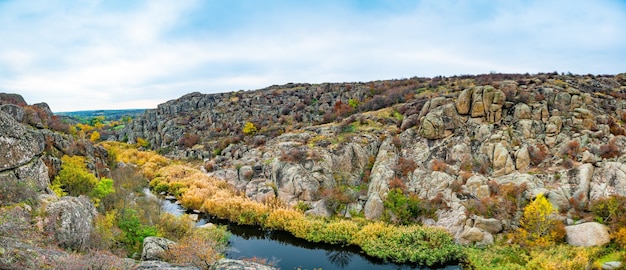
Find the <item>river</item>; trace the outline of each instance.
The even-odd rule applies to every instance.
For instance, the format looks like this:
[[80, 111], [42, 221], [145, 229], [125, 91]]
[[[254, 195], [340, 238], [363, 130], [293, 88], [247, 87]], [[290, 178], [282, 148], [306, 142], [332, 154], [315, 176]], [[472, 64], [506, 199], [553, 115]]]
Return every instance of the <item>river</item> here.
[[[263, 230], [256, 226], [239, 225], [207, 216], [201, 216], [197, 223], [198, 227], [209, 222], [221, 225], [225, 225], [232, 235], [229, 241], [229, 249], [225, 257], [233, 259], [256, 258], [264, 259], [283, 270], [300, 269], [306, 269], [310, 270], [317, 269], [370, 269], [374, 270], [393, 269], [423, 269], [415, 265], [390, 263], [365, 255], [358, 247], [350, 246], [333, 245], [321, 243], [313, 243], [297, 238], [286, 232], [280, 231], [269, 231]], [[163, 211], [179, 216], [185, 212], [184, 208], [170, 200], [161, 199], [161, 203]], [[449, 270], [462, 268], [456, 265], [452, 265], [439, 268]]]

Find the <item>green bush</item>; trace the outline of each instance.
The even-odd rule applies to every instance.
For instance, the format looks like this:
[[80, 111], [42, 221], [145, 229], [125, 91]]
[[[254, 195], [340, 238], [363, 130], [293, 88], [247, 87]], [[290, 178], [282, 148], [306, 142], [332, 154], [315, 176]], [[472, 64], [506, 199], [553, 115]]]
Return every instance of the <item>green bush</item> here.
[[428, 214], [428, 209], [425, 207], [423, 202], [415, 195], [405, 195], [400, 188], [395, 188], [390, 190], [386, 199], [384, 203], [385, 208], [393, 213], [397, 219], [397, 223], [407, 225], [415, 222], [416, 218], [417, 218], [423, 215]]
[[123, 233], [122, 242], [126, 247], [129, 252], [129, 254], [133, 254], [135, 252], [140, 252], [142, 244], [144, 238], [151, 236], [156, 236], [158, 231], [155, 226], [149, 226], [142, 224], [137, 213], [134, 209], [125, 209], [117, 221], [117, 227], [121, 229]]
[[420, 226], [415, 225], [395, 227], [378, 222], [364, 226], [355, 236], [352, 242], [360, 246], [364, 252], [371, 256], [400, 263], [414, 263], [430, 266], [464, 260], [466, 255], [463, 251], [462, 247], [454, 243], [453, 237], [446, 231], [440, 228]]
[[619, 228], [626, 227], [626, 197], [618, 195], [613, 195], [613, 196], [602, 198], [592, 202], [590, 205], [591, 210], [595, 216], [595, 220], [599, 222], [608, 225], [615, 233]]

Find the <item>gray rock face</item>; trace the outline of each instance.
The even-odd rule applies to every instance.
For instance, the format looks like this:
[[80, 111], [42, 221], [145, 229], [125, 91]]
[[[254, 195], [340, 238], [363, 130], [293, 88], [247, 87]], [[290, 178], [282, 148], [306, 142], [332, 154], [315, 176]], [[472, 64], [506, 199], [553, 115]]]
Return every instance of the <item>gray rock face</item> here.
[[594, 222], [589, 222], [565, 227], [566, 231], [566, 240], [568, 244], [575, 246], [582, 246], [586, 247], [593, 246], [602, 246], [610, 242], [610, 236], [608, 232], [608, 228], [604, 225]]
[[6, 205], [27, 200], [31, 200], [36, 198], [36, 193], [40, 192], [46, 189], [50, 182], [48, 174], [48, 169], [39, 157], [43, 151], [43, 136], [36, 132], [28, 129], [11, 117], [0, 110], [0, 153], [0, 205]]
[[221, 259], [211, 266], [211, 270], [272, 270], [279, 269], [270, 266], [262, 265], [257, 263], [245, 261], [228, 259]]
[[396, 147], [391, 143], [391, 139], [387, 139], [382, 143], [371, 171], [371, 178], [368, 193], [368, 198], [364, 210], [365, 217], [369, 219], [376, 219], [380, 217], [384, 208], [383, 205], [383, 201], [389, 190], [389, 181], [394, 175], [392, 168], [393, 165], [397, 164], [398, 156]]
[[168, 250], [171, 245], [175, 245], [176, 243], [168, 239], [159, 237], [146, 237], [143, 241], [143, 247], [141, 255], [141, 260], [145, 261], [158, 260], [162, 259], [162, 256], [165, 251]]
[[143, 261], [133, 267], [132, 269], [141, 270], [201, 270], [201, 268], [189, 265], [182, 266], [180, 265], [174, 265], [166, 262], [160, 261], [156, 261], [152, 260], [154, 261]]
[[0, 149], [4, 149], [0, 154], [0, 172], [5, 170], [14, 169], [32, 161], [32, 159], [36, 157], [42, 153], [44, 144], [43, 137], [38, 133], [28, 130], [22, 125], [9, 116], [5, 112], [0, 112]]
[[74, 250], [80, 250], [87, 247], [93, 227], [93, 220], [96, 215], [96, 210], [92, 202], [86, 196], [74, 197], [67, 196], [60, 198], [53, 196], [45, 196], [42, 199], [44, 206], [46, 229], [52, 232], [55, 239], [61, 247]]
[[[205, 95], [193, 93], [163, 104], [127, 125], [123, 133], [133, 142], [140, 137], [148, 140], [153, 148], [169, 147], [175, 157], [183, 150], [189, 156], [207, 158], [217, 169], [211, 174], [224, 178], [249, 197], [261, 201], [276, 196], [291, 206], [301, 200], [314, 208], [306, 213], [314, 215], [345, 214], [328, 212], [324, 205], [324, 191], [340, 186], [349, 201], [346, 205], [353, 211], [360, 211], [369, 219], [381, 218], [391, 182], [423, 201], [438, 200], [442, 202], [430, 224], [446, 228], [458, 239], [477, 240], [480, 231], [482, 238], [478, 243], [490, 243], [494, 235], [514, 228], [524, 204], [540, 193], [545, 194], [562, 215], [568, 215], [572, 207], [585, 208], [591, 201], [616, 194], [626, 195], [626, 137], [621, 134], [621, 115], [626, 109], [626, 101], [620, 98], [608, 98], [594, 93], [610, 93], [624, 84], [614, 78], [606, 79], [613, 83], [588, 83], [593, 79], [574, 76], [500, 81], [476, 86], [450, 78], [445, 90], [427, 97], [418, 97], [383, 109], [358, 107], [354, 116], [318, 126], [322, 112], [333, 111], [336, 103], [347, 104], [349, 99], [360, 102], [378, 100], [371, 91], [378, 83], [367, 84], [354, 83], [351, 91], [339, 84], [273, 86], [257, 91]], [[490, 198], [503, 199], [506, 192], [515, 197], [516, 209], [500, 220], [474, 218], [476, 209], [466, 209], [472, 203], [488, 203]], [[261, 134], [243, 137], [242, 142], [220, 145], [214, 134], [237, 135], [246, 121], [254, 122]], [[191, 150], [182, 148], [178, 142], [185, 133], [201, 134], [200, 145]], [[289, 159], [290, 150], [303, 149], [308, 153], [295, 161]], [[285, 123], [277, 134], [268, 134], [260, 129], [276, 128], [272, 123]], [[569, 154], [560, 153], [573, 140], [581, 144]], [[617, 149], [608, 158], [606, 150], [611, 140]], [[217, 157], [203, 153], [222, 150]], [[258, 139], [268, 140], [258, 145], [252, 142]], [[242, 166], [238, 173], [234, 168], [234, 163]], [[404, 114], [400, 120], [397, 112]], [[473, 224], [466, 225], [468, 218]]]
[[0, 111], [2, 111], [6, 113], [12, 117], [18, 122], [20, 122], [20, 123], [24, 121], [25, 112], [24, 108], [14, 104], [6, 104], [4, 105], [0, 105]]

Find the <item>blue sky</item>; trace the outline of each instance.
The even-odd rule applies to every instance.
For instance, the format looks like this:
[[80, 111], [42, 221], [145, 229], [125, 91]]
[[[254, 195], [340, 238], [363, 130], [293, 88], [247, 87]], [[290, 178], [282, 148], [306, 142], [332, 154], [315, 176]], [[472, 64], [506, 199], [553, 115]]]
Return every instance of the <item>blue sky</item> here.
[[463, 1], [459, 0], [397, 1], [282, 0], [270, 1], [207, 0], [67, 1], [32, 0], [26, 1], [0, 0], [0, 92], [21, 93], [29, 103], [47, 102], [54, 111], [133, 108], [154, 108], [158, 104], [194, 91], [209, 93], [256, 89], [291, 82], [345, 82], [443, 75], [480, 74], [492, 72], [529, 73], [558, 71], [579, 74], [614, 74], [626, 72], [626, 1], [531, 1]]

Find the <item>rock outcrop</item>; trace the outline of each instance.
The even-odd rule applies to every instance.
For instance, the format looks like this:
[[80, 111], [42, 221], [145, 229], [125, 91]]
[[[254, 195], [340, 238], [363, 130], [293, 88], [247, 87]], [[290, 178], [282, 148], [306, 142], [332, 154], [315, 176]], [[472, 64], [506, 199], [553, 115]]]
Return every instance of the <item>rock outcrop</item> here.
[[162, 259], [163, 253], [168, 250], [171, 246], [176, 244], [175, 242], [165, 238], [157, 237], [146, 237], [143, 241], [143, 246], [141, 256], [141, 260], [145, 261], [158, 260]]
[[27, 200], [32, 200], [35, 196], [35, 194], [46, 189], [49, 183], [48, 170], [40, 158], [44, 149], [44, 137], [37, 132], [30, 130], [5, 113], [0, 110], [0, 150], [0, 189], [0, 205], [6, 205]]
[[211, 266], [211, 270], [274, 270], [278, 268], [260, 264], [253, 262], [237, 260], [227, 259], [221, 259]]
[[[205, 159], [212, 169], [211, 174], [225, 179], [251, 198], [261, 201], [277, 197], [291, 205], [302, 202], [313, 208], [306, 213], [318, 215], [362, 215], [369, 219], [393, 216], [385, 206], [390, 189], [400, 188], [404, 194], [438, 206], [433, 219], [423, 217], [413, 220], [447, 228], [459, 241], [488, 243], [499, 233], [517, 227], [522, 208], [539, 193], [543, 193], [560, 212], [567, 216], [588, 206], [589, 202], [612, 195], [626, 195], [626, 126], [625, 76], [584, 76], [549, 74], [527, 75], [492, 74], [457, 78], [412, 79], [381, 82], [341, 84], [291, 84], [258, 90], [208, 95], [192, 93], [160, 105], [134, 120], [118, 137], [134, 143], [140, 137], [150, 142], [150, 146], [178, 157]], [[242, 128], [247, 121], [257, 128], [257, 132], [244, 134]], [[190, 134], [198, 134], [193, 148], [187, 144]]]
[[59, 245], [64, 248], [74, 250], [81, 250], [88, 246], [93, 228], [93, 221], [96, 215], [96, 210], [92, 202], [86, 196], [74, 197], [67, 196], [59, 198], [53, 195], [49, 195], [42, 198], [42, 203], [44, 207], [45, 216], [43, 222], [43, 227], [47, 230], [51, 232], [54, 238]]

